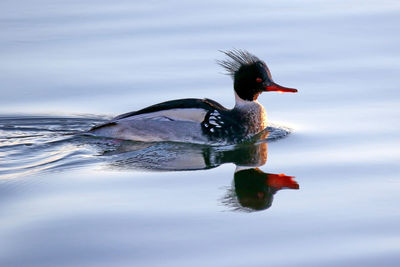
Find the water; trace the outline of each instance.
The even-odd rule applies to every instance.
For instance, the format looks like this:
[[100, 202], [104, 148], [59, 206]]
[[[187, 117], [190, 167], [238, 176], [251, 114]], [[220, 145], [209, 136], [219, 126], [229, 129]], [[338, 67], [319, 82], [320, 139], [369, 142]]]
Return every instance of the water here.
[[[398, 266], [400, 261], [399, 162], [399, 145], [400, 93], [398, 83], [400, 55], [399, 44], [400, 4], [395, 1], [282, 1], [278, 3], [253, 1], [243, 3], [228, 1], [137, 3], [126, 1], [42, 1], [1, 1], [0, 6], [0, 85], [0, 266], [267, 266]], [[259, 101], [266, 107], [272, 126], [269, 138], [289, 134], [278, 140], [240, 146], [210, 147], [168, 143], [147, 144], [81, 136], [76, 134], [115, 115], [166, 100], [186, 97], [211, 98], [228, 107], [233, 105], [231, 81], [213, 61], [224, 58], [218, 49], [245, 48], [266, 61], [276, 82], [282, 85], [300, 89], [298, 94], [262, 94]]]

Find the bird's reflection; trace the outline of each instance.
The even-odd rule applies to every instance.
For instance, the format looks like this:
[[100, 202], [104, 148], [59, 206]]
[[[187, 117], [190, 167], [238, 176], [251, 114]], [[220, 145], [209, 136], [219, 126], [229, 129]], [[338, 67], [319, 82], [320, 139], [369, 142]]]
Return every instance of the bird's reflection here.
[[266, 163], [267, 159], [267, 143], [270, 132], [266, 130], [254, 140], [243, 144], [228, 146], [210, 146], [176, 143], [138, 143], [123, 141], [113, 141], [118, 143], [113, 144], [112, 149], [106, 151], [102, 154], [112, 157], [111, 164], [111, 168], [128, 169], [142, 169], [160, 171], [200, 170], [218, 167], [222, 164], [227, 163], [233, 163], [237, 166], [234, 175], [232, 186], [228, 189], [226, 194], [222, 199], [222, 203], [236, 210], [245, 211], [256, 211], [268, 209], [271, 206], [274, 194], [281, 189], [299, 189], [298, 183], [292, 179], [295, 177], [279, 174], [266, 173], [258, 168]]
[[299, 189], [299, 186], [297, 182], [293, 180], [294, 176], [287, 176], [283, 174], [273, 174], [264, 172], [258, 168], [250, 168], [248, 169], [236, 169], [234, 176], [234, 181], [232, 186], [222, 200], [224, 204], [231, 207], [235, 210], [246, 211], [256, 211], [268, 209], [272, 204], [274, 194], [278, 191], [285, 188], [294, 189]]

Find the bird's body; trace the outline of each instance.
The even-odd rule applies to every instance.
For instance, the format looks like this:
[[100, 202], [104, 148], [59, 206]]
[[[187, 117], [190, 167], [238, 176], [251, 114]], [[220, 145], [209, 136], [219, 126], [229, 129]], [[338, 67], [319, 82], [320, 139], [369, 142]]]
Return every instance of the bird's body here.
[[103, 136], [109, 136], [114, 138], [147, 142], [168, 141], [196, 143], [235, 143], [246, 137], [251, 136], [265, 129], [266, 125], [266, 114], [263, 106], [256, 101], [246, 101], [237, 105], [232, 109], [227, 109], [218, 103], [208, 99], [181, 99], [161, 103], [138, 111], [124, 114], [118, 116], [106, 123], [92, 128], [90, 132], [96, 135]]
[[268, 68], [262, 61], [247, 52], [239, 51], [225, 52], [234, 61], [225, 61], [219, 62], [233, 75], [235, 82], [235, 97], [236, 103], [234, 108], [228, 109], [211, 99], [182, 99], [169, 101], [158, 104], [136, 111], [120, 115], [101, 125], [96, 126], [89, 130], [90, 134], [121, 139], [148, 142], [170, 141], [207, 144], [212, 143], [237, 143], [255, 135], [265, 129], [267, 125], [267, 119], [265, 109], [257, 100], [258, 95], [268, 87], [275, 91], [282, 91], [295, 92], [295, 89], [281, 87], [272, 82]]

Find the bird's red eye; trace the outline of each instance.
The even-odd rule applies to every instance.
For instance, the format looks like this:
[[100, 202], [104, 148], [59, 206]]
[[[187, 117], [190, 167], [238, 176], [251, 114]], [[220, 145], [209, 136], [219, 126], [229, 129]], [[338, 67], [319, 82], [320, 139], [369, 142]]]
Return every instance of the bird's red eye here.
[[256, 82], [261, 83], [262, 81], [262, 79], [260, 78], [256, 78]]

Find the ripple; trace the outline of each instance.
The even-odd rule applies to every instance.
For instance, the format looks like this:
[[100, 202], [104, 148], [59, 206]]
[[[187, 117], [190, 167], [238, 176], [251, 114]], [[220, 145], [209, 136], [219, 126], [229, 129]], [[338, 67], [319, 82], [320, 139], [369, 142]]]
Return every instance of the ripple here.
[[238, 153], [246, 155], [245, 161], [251, 161], [252, 155], [247, 152], [251, 150], [251, 146], [257, 143], [276, 141], [288, 135], [291, 129], [276, 125], [272, 125], [258, 135], [241, 145], [210, 146], [168, 142], [156, 143], [147, 143], [79, 135], [94, 125], [106, 121], [97, 117], [56, 117], [34, 116], [2, 116], [0, 120], [0, 178], [13, 178], [40, 172], [75, 168], [98, 162], [105, 162], [109, 168], [128, 169], [169, 170], [205, 169], [215, 167], [227, 162], [226, 157], [232, 162], [242, 157]]

